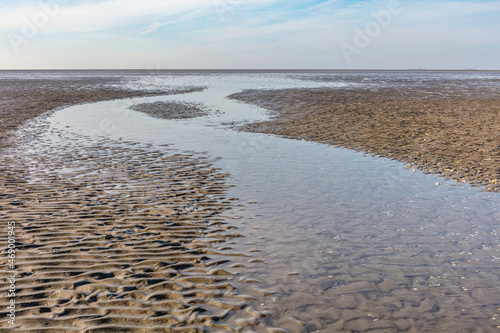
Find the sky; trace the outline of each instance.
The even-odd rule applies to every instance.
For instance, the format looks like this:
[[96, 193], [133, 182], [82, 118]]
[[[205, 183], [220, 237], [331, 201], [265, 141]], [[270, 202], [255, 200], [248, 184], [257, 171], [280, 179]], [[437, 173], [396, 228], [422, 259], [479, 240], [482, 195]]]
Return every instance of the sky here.
[[415, 0], [371, 0], [364, 1], [342, 0], [130, 0], [0, 0], [0, 69], [417, 69], [500, 69], [500, 1], [476, 0]]

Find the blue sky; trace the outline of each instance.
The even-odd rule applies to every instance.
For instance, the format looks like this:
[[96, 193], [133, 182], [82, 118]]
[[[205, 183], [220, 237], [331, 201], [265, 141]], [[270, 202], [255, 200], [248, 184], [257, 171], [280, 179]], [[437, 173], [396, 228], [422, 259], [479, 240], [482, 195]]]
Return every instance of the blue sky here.
[[268, 0], [65, 0], [10, 1], [0, 0], [0, 69], [107, 68], [168, 69], [172, 68], [327, 69], [398, 69], [421, 68], [464, 69], [500, 69], [500, 1], [386, 0], [361, 1], [335, 0], [324, 1]]

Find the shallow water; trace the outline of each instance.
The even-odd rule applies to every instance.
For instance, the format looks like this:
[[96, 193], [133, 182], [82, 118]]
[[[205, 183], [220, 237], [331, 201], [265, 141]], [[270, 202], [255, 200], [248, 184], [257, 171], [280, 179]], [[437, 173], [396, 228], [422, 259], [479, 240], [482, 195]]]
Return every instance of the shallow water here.
[[[232, 187], [226, 196], [238, 198], [238, 205], [225, 217], [244, 237], [231, 244], [235, 251], [249, 254], [242, 262], [248, 269], [247, 278], [260, 281], [248, 287], [260, 290], [262, 302], [272, 307], [273, 316], [266, 319], [270, 326], [280, 327], [291, 332], [332, 331], [433, 331], [437, 332], [496, 331], [500, 326], [500, 240], [497, 233], [500, 225], [500, 195], [411, 170], [398, 162], [336, 147], [260, 134], [234, 131], [228, 123], [250, 122], [269, 118], [267, 112], [224, 97], [243, 89], [303, 87], [344, 87], [352, 83], [340, 80], [324, 80], [332, 73], [199, 73], [151, 74], [136, 73], [125, 82], [128, 87], [146, 89], [176, 86], [207, 86], [206, 91], [174, 96], [141, 98], [76, 106], [61, 110], [48, 118], [50, 127], [45, 140], [57, 146], [59, 138], [50, 136], [51, 129], [90, 137], [150, 144], [161, 150], [164, 144], [179, 151], [205, 152], [210, 156], [219, 158], [216, 166], [229, 173]], [[202, 103], [213, 112], [207, 117], [177, 120], [156, 119], [129, 109], [130, 104], [170, 100]], [[387, 82], [391, 82], [391, 73], [385, 73]], [[419, 82], [426, 82], [428, 73]]]

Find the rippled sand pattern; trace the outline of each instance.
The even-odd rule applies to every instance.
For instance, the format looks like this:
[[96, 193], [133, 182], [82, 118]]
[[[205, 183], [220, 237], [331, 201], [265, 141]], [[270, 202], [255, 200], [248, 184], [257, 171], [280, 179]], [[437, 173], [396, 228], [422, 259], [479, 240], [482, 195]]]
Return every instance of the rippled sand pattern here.
[[[202, 156], [181, 154], [165, 155], [161, 151], [127, 142], [89, 141], [82, 145], [83, 138], [59, 134], [61, 141], [56, 150], [52, 145], [36, 144], [26, 151], [19, 151], [1, 161], [2, 185], [0, 221], [4, 225], [14, 220], [17, 233], [17, 326], [24, 332], [84, 331], [89, 332], [174, 332], [239, 331], [244, 326], [256, 326], [267, 313], [255, 311], [251, 304], [254, 297], [241, 294], [232, 281], [239, 272], [227, 268], [230, 258], [239, 255], [226, 250], [232, 239], [240, 236], [219, 217], [229, 206], [230, 201], [224, 201], [225, 175], [211, 165], [211, 161]], [[7, 268], [6, 236], [2, 232], [0, 265]], [[0, 301], [0, 316], [7, 318], [8, 298], [2, 297]], [[6, 295], [8, 287], [3, 283], [0, 293]]]
[[[116, 111], [130, 103], [100, 104], [100, 113], [92, 108], [79, 109], [35, 124], [22, 129], [15, 140], [10, 137], [20, 120], [15, 114], [8, 114], [9, 142], [0, 145], [0, 239], [0, 332], [258, 332], [262, 333], [403, 332], [500, 332], [500, 252], [498, 194], [471, 190], [465, 185], [406, 170], [400, 163], [314, 143], [228, 131], [202, 130], [227, 119], [216, 116], [206, 122], [185, 121], [178, 127], [150, 123], [133, 111], [127, 115], [127, 123]], [[8, 286], [7, 222], [16, 222], [16, 330], [8, 326]], [[298, 138], [311, 138], [316, 121], [332, 119], [310, 113], [311, 124], [297, 121]], [[312, 90], [303, 92], [302, 97], [287, 90], [279, 99], [295, 106], [299, 98], [319, 107]], [[113, 114], [105, 131], [92, 132], [91, 116]], [[222, 113], [233, 109], [246, 118], [246, 111], [223, 99]], [[131, 130], [135, 141], [105, 139], [96, 135], [127, 136]], [[204, 95], [209, 103], [222, 91], [209, 87]], [[171, 142], [184, 151], [174, 151], [173, 146], [147, 145]], [[184, 96], [183, 101], [198, 101], [203, 96]], [[360, 127], [347, 115], [345, 124]], [[375, 135], [387, 133], [376, 126]], [[230, 176], [214, 166], [226, 167]], [[26, 113], [29, 120], [40, 112]], [[92, 138], [74, 133], [94, 133]], [[496, 168], [493, 158], [487, 164]]]
[[[452, 222], [441, 224], [446, 218], [441, 218], [435, 223], [431, 222], [405, 226], [395, 218], [388, 217], [386, 222], [382, 223], [375, 219], [352, 218], [352, 213], [338, 212], [332, 220], [336, 227], [332, 230], [320, 229], [314, 225], [301, 224], [291, 211], [280, 216], [289, 220], [291, 232], [281, 232], [273, 228], [264, 234], [273, 241], [266, 249], [264, 240], [258, 240], [250, 244], [264, 250], [261, 254], [272, 269], [259, 271], [251, 276], [263, 281], [262, 288], [277, 291], [278, 303], [274, 304], [273, 315], [273, 326], [279, 326], [290, 332], [497, 332], [500, 328], [500, 301], [498, 295], [500, 288], [498, 283], [499, 241], [490, 239], [498, 235], [494, 228], [476, 225], [462, 225]], [[253, 220], [251, 224], [261, 228], [252, 233], [257, 234], [262, 232], [261, 222]], [[316, 239], [319, 243], [312, 243], [310, 239]]]

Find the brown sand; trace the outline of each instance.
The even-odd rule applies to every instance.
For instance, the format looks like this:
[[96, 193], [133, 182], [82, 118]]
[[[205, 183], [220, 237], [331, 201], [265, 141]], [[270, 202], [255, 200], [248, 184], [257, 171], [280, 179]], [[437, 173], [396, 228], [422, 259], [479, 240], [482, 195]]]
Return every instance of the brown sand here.
[[156, 118], [171, 119], [182, 119], [198, 117], [204, 116], [209, 114], [209, 111], [203, 108], [202, 104], [192, 103], [186, 103], [170, 101], [157, 101], [159, 102], [138, 104], [130, 107], [130, 109], [148, 114], [149, 115]]
[[[496, 296], [484, 293], [484, 281], [466, 279], [457, 284], [447, 284], [446, 266], [449, 257], [443, 256], [438, 266], [425, 253], [435, 253], [441, 244], [424, 244], [425, 248], [408, 246], [408, 239], [401, 238], [394, 267], [402, 268], [395, 278], [387, 278], [386, 262], [385, 246], [378, 258], [367, 238], [376, 244], [387, 244], [378, 238], [364, 218], [352, 224], [352, 213], [338, 218], [340, 238], [337, 243], [328, 242], [338, 255], [317, 254], [321, 259], [307, 260], [310, 276], [295, 275], [289, 267], [297, 253], [285, 253], [278, 262], [265, 263], [259, 258], [241, 257], [233, 249], [232, 238], [240, 236], [222, 215], [231, 205], [232, 201], [225, 199], [226, 177], [201, 155], [168, 154], [131, 142], [93, 141], [61, 132], [57, 133], [65, 144], [54, 150], [44, 144], [38, 133], [25, 132], [31, 140], [18, 139], [31, 144], [23, 146], [13, 141], [0, 157], [0, 223], [16, 222], [18, 279], [17, 284], [17, 324], [22, 332], [152, 332], [159, 331], [200, 332], [204, 331], [281, 332], [286, 331], [265, 327], [270, 322], [291, 332], [373, 331], [416, 332], [416, 326], [430, 332], [458, 331], [464, 327], [458, 319], [470, 323], [465, 330], [473, 331], [476, 321], [483, 323], [485, 332], [492, 326], [482, 307], [498, 307]], [[291, 98], [286, 91], [274, 96], [293, 106], [296, 98], [306, 104], [309, 93], [317, 93], [319, 103], [325, 91], [296, 92]], [[246, 271], [262, 264], [270, 276], [278, 272], [283, 280], [273, 285], [273, 277]], [[400, 255], [403, 250], [419, 256], [411, 261], [419, 271], [410, 276], [404, 268], [411, 255]], [[6, 232], [0, 234], [0, 266], [6, 267]], [[446, 305], [457, 313], [454, 318], [441, 309], [436, 293], [446, 294]], [[470, 260], [480, 258], [481, 239], [470, 245]], [[261, 302], [276, 297], [273, 313], [277, 318], [268, 318], [270, 309]], [[0, 299], [0, 316], [6, 318], [8, 297]], [[315, 253], [297, 243], [295, 250], [310, 256]], [[465, 260], [458, 263], [473, 272], [474, 264]], [[478, 297], [477, 293], [464, 291], [478, 289], [480, 301], [467, 302], [468, 297]], [[458, 230], [446, 224], [437, 234]], [[360, 252], [360, 244], [367, 244], [368, 254]], [[442, 291], [431, 292], [438, 284], [447, 288]], [[0, 294], [5, 295], [9, 286], [2, 284]], [[383, 229], [381, 233], [394, 241], [392, 234]], [[259, 91], [254, 102], [265, 100]], [[407, 237], [414, 237], [419, 232], [411, 230]], [[8, 329], [5, 320], [2, 327]]]
[[[427, 172], [438, 173], [455, 180], [481, 186], [490, 191], [500, 191], [500, 102], [496, 93], [491, 93], [488, 89], [476, 91], [448, 91], [442, 94], [433, 94], [423, 89], [407, 89], [385, 88], [374, 90], [348, 88], [350, 89], [291, 89], [267, 91], [250, 90], [230, 96], [248, 103], [252, 103], [274, 111], [275, 119], [266, 122], [251, 124], [243, 128], [247, 131], [278, 134], [289, 138], [302, 139], [346, 147], [396, 159]], [[439, 91], [440, 87], [433, 87], [434, 92]]]
[[44, 127], [26, 126], [13, 137], [12, 132], [25, 121], [58, 106], [113, 98], [165, 94], [165, 92], [134, 92], [95, 87], [76, 92], [64, 87], [41, 87], [39, 83], [15, 82], [20, 90], [3, 87], [2, 152], [0, 156], [0, 223], [5, 229], [0, 235], [0, 264], [3, 282], [0, 286], [0, 314], [3, 328], [8, 329], [8, 286], [7, 224], [14, 222], [16, 243], [16, 319], [14, 328], [23, 332], [170, 332], [241, 331], [248, 326], [259, 332], [268, 332], [265, 322], [269, 309], [256, 301], [251, 288], [243, 285], [245, 266], [232, 260], [243, 255], [230, 250], [232, 240], [240, 235], [220, 215], [234, 204], [223, 196], [227, 188], [226, 177], [203, 155], [176, 154], [127, 141], [96, 140], [66, 132], [51, 133], [62, 140], [57, 147], [44, 141]]
[[17, 128], [28, 120], [32, 119], [48, 111], [61, 107], [84, 103], [116, 99], [174, 94], [204, 90], [202, 87], [188, 88], [181, 90], [177, 89], [158, 91], [126, 90], [113, 87], [111, 84], [116, 83], [113, 79], [100, 78], [74, 79], [4, 79], [0, 79], [0, 142], [5, 145], [6, 140], [13, 132]]
[[[164, 155], [158, 151], [139, 146], [130, 148], [128, 143], [101, 142], [81, 148], [77, 153], [63, 146], [57, 151], [45, 151], [38, 144], [36, 153], [15, 155], [15, 161], [7, 158], [2, 166], [1, 224], [16, 222], [17, 319], [16, 324], [22, 331], [51, 332], [74, 330], [89, 332], [154, 332], [159, 331], [200, 332], [207, 327], [232, 329], [224, 323], [239, 320], [242, 316], [234, 318], [231, 310], [245, 309], [252, 304], [253, 297], [241, 294], [231, 282], [239, 270], [225, 268], [224, 264], [235, 254], [220, 249], [224, 243], [239, 235], [218, 216], [229, 207], [230, 202], [224, 200], [225, 176], [211, 166], [210, 161], [186, 155]], [[3, 296], [0, 300], [0, 314], [4, 319], [7, 314], [7, 298]], [[1, 265], [6, 266], [5, 246], [2, 246]], [[82, 139], [62, 135], [66, 143]], [[4, 283], [0, 288], [0, 293], [6, 294], [8, 287]], [[26, 166], [36, 166], [36, 171], [26, 172]], [[248, 315], [257, 325], [260, 318]]]

